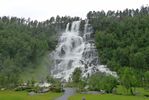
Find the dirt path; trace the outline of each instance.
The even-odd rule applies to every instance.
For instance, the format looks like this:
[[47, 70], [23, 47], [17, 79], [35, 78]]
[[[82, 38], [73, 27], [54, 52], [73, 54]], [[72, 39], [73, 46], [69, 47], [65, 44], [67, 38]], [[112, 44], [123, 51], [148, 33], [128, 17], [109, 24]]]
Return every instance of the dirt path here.
[[64, 94], [60, 97], [55, 100], [68, 100], [68, 97], [73, 95], [74, 93], [75, 95], [75, 91], [76, 92], [74, 88], [64, 88], [65, 91]]

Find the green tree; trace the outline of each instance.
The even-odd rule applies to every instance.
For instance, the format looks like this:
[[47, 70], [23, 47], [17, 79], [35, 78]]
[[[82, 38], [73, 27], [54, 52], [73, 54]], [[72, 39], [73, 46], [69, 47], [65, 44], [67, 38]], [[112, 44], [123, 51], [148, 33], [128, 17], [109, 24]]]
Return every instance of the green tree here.
[[72, 74], [72, 81], [75, 83], [79, 83], [81, 80], [81, 76], [82, 72], [80, 68], [78, 68], [80, 67], [76, 68]]
[[88, 82], [90, 90], [101, 91], [99, 90], [104, 90], [108, 93], [112, 93], [112, 91], [117, 85], [117, 80], [114, 76], [108, 75], [104, 73], [98, 73], [100, 72], [96, 73], [92, 75], [91, 76], [89, 79], [89, 84]]
[[127, 90], [128, 92], [128, 89], [133, 96], [134, 94], [135, 88], [137, 85], [137, 79], [135, 73], [133, 69], [128, 67], [123, 68], [123, 71], [121, 72], [120, 79], [121, 85], [123, 85]]
[[146, 71], [144, 74], [144, 87], [147, 89], [149, 89], [149, 71]]
[[134, 67], [135, 68], [143, 70], [145, 67], [146, 69], [146, 64], [147, 66], [145, 59], [145, 54], [144, 56], [143, 52], [138, 52], [131, 57], [130, 58], [130, 65]]

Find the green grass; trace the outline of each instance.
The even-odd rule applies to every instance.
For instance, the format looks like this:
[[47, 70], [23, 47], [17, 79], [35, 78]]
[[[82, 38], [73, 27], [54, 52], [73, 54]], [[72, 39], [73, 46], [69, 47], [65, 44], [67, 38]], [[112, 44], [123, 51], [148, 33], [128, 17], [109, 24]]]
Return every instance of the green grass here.
[[25, 92], [22, 92], [18, 91], [20, 92], [12, 91], [0, 91], [0, 100], [54, 100], [56, 97], [61, 96], [61, 93], [55, 93], [51, 92], [43, 94], [39, 94], [31, 96], [27, 94], [29, 93]]
[[136, 88], [136, 90], [137, 96], [131, 96], [130, 93], [126, 90], [127, 89], [120, 85], [118, 86], [117, 87], [116, 92], [117, 94], [121, 94], [122, 95], [107, 94], [95, 94], [97, 95], [91, 94], [77, 94], [73, 96], [70, 97], [69, 100], [82, 100], [83, 97], [87, 98], [85, 99], [88, 100], [149, 100], [149, 96], [148, 98], [143, 95], [149, 95], [149, 91], [145, 90], [142, 88]]
[[149, 98], [144, 97], [140, 96], [126, 96], [120, 95], [106, 94], [95, 94], [97, 95], [89, 94], [77, 94], [75, 95], [70, 97], [69, 100], [82, 100], [83, 96], [84, 98], [85, 96], [86, 100], [149, 100]]
[[[131, 94], [129, 90], [128, 92], [127, 89], [120, 85], [118, 86], [117, 87], [116, 92], [117, 94], [126, 95], [130, 95]], [[135, 89], [136, 95], [143, 96], [145, 95], [149, 95], [149, 90], [144, 90], [144, 88], [139, 87], [138, 89], [138, 87]]]

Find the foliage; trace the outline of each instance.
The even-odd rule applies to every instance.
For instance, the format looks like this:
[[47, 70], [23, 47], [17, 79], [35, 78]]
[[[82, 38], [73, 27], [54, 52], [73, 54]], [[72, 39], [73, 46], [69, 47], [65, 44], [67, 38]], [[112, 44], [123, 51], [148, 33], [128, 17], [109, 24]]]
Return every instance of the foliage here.
[[55, 81], [52, 86], [53, 88], [52, 87], [51, 91], [56, 92], [62, 92], [63, 90], [63, 88], [61, 82], [59, 80], [55, 80]]
[[33, 69], [37, 69], [37, 67], [40, 61], [42, 61], [41, 58], [44, 58], [45, 53], [49, 52], [52, 50], [54, 50], [58, 40], [59, 32], [60, 31], [62, 32], [66, 26], [67, 23], [80, 18], [76, 17], [72, 18], [68, 16], [62, 17], [57, 16], [56, 18], [52, 17], [48, 20], [41, 22], [39, 22], [36, 20], [33, 21], [29, 19], [20, 18], [3, 16], [4, 17], [0, 17], [0, 87], [14, 87], [17, 83], [19, 79], [21, 74], [24, 72], [29, 71]]
[[149, 24], [148, 26], [149, 20], [149, 7], [144, 7], [144, 6], [140, 8], [142, 9], [126, 9], [123, 11], [110, 11], [110, 9], [107, 13], [103, 11], [99, 11], [95, 12], [96, 11], [90, 11], [87, 15], [88, 18], [90, 23], [93, 27], [95, 35], [95, 39], [101, 63], [107, 65], [108, 65], [109, 68], [113, 70], [118, 71], [119, 68], [116, 67], [123, 67], [128, 66], [142, 71], [149, 70], [149, 64], [148, 60], [149, 52], [148, 54], [149, 48]]
[[72, 74], [71, 78], [67, 84], [66, 85], [66, 86], [71, 87], [76, 87], [77, 88], [77, 92], [85, 91], [84, 90], [84, 88], [86, 84], [87, 79], [82, 77], [82, 70], [78, 67], [76, 68], [75, 68], [74, 72]]
[[135, 87], [137, 86], [137, 79], [135, 73], [131, 68], [126, 67], [122, 70], [121, 74], [122, 73], [120, 77], [120, 79], [121, 85], [122, 85], [128, 90], [130, 90], [130, 92], [133, 96], [134, 94], [133, 87], [135, 91]]
[[51, 89], [50, 90], [54, 92], [62, 92], [63, 90], [63, 88], [60, 80], [56, 79], [51, 76], [47, 76], [47, 82], [51, 84], [52, 84]]
[[56, 79], [55, 79], [51, 76], [48, 75], [46, 79], [48, 83], [52, 83], [52, 84], [56, 83]]
[[[129, 90], [128, 92], [127, 90], [124, 86], [120, 85], [118, 85], [116, 89], [116, 94], [121, 95], [130, 95], [131, 94]], [[136, 96], [142, 96], [149, 95], [149, 91], [144, 89], [145, 88], [140, 87], [136, 87], [135, 92], [136, 92]]]
[[80, 67], [76, 68], [72, 74], [72, 81], [75, 83], [79, 83], [81, 80], [81, 74], [82, 72], [80, 68], [78, 68]]
[[147, 89], [149, 89], [149, 71], [146, 71], [144, 74], [144, 87]]
[[[123, 77], [122, 81], [123, 85], [124, 85], [131, 90], [130, 86], [131, 87], [135, 87], [134, 86], [135, 83], [138, 86], [142, 86], [146, 84], [147, 86], [148, 82], [144, 84], [144, 73], [149, 70], [149, 38], [149, 9], [148, 5], [147, 7], [142, 6], [140, 9], [126, 9], [122, 11], [111, 11], [109, 10], [108, 12], [100, 11], [94, 12], [96, 11], [90, 11], [87, 15], [88, 20], [89, 18], [89, 23], [93, 26], [94, 32], [95, 42], [99, 56], [101, 65], [102, 64], [107, 65], [107, 67], [119, 73], [120, 70], [127, 66], [133, 69], [136, 69], [132, 72], [124, 69], [126, 71], [123, 73], [121, 73]], [[132, 75], [130, 75], [130, 76], [126, 74], [127, 72]], [[134, 83], [132, 83], [131, 84], [131, 80], [134, 80]], [[136, 79], [137, 80], [139, 81], [136, 83]]]
[[117, 79], [114, 77], [110, 75], [106, 75], [105, 73], [96, 73], [92, 75], [89, 79], [89, 89], [92, 90], [97, 91], [104, 90], [108, 93], [112, 93], [112, 91], [117, 85]]

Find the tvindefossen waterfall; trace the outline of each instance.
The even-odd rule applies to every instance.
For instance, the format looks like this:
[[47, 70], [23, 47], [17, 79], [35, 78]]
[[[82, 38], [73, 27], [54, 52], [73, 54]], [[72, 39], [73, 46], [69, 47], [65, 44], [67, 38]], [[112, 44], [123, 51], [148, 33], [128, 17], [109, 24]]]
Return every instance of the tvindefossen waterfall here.
[[51, 55], [53, 59], [54, 63], [51, 72], [52, 75], [57, 78], [61, 78], [67, 81], [71, 75], [75, 68], [80, 67], [82, 71], [83, 77], [85, 77], [92, 74], [93, 73], [99, 71], [104, 72], [115, 75], [116, 73], [110, 71], [106, 66], [102, 65], [99, 64], [99, 60], [93, 37], [92, 39], [91, 37], [92, 31], [91, 27], [88, 23], [88, 20], [85, 21], [84, 29], [83, 33], [80, 35], [81, 32], [79, 30], [81, 21], [74, 21], [73, 23], [69, 23], [67, 24], [65, 32], [60, 36], [58, 44], [56, 49]]

